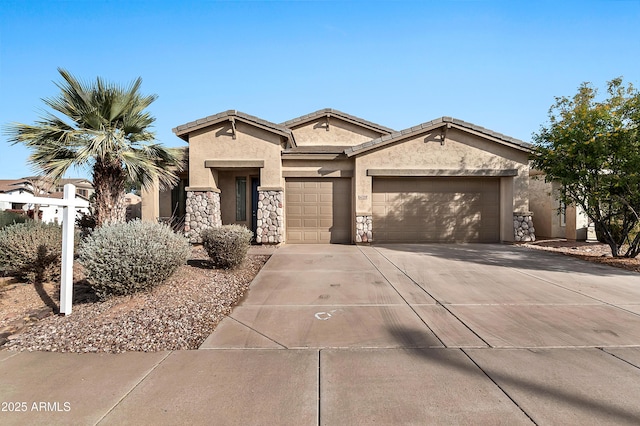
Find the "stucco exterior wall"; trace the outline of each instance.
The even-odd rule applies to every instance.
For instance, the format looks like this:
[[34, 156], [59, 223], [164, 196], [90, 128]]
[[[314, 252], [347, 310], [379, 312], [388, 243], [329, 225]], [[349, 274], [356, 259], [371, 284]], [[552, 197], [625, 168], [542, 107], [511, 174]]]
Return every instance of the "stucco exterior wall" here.
[[215, 126], [193, 132], [189, 137], [189, 186], [197, 188], [218, 188], [218, 182], [219, 176], [204, 164], [206, 160], [264, 160], [264, 167], [260, 170], [261, 185], [267, 187], [283, 187], [281, 159], [280, 155], [281, 149], [281, 138], [276, 134], [254, 127], [242, 122], [236, 121], [236, 136], [234, 140], [231, 122], [225, 122]]
[[326, 118], [321, 118], [292, 129], [297, 145], [302, 146], [318, 145], [345, 146], [353, 146], [380, 137], [382, 133], [347, 122], [334, 117], [329, 117], [329, 130], [327, 130], [327, 122]]
[[534, 222], [536, 226], [537, 235], [541, 237], [552, 238], [565, 238], [569, 240], [585, 240], [587, 237], [587, 230], [589, 221], [585, 213], [579, 206], [571, 205], [566, 206], [565, 221], [563, 225], [561, 216], [558, 211], [560, 205], [557, 195], [561, 188], [560, 184], [556, 182], [544, 182], [544, 175], [537, 172], [530, 180], [530, 201], [531, 211], [534, 212]]
[[159, 188], [157, 180], [152, 187], [148, 190], [143, 189], [142, 187], [141, 194], [142, 199], [141, 204], [141, 217], [142, 221], [149, 222], [155, 222], [159, 216]]
[[403, 141], [364, 153], [356, 157], [355, 168], [356, 212], [367, 213], [371, 212], [371, 197], [363, 198], [372, 193], [372, 178], [366, 174], [368, 169], [446, 169], [463, 173], [464, 170], [479, 169], [494, 169], [498, 170], [513, 169], [517, 170], [517, 176], [508, 179], [512, 181], [513, 201], [511, 206], [505, 206], [506, 210], [517, 211], [529, 211], [528, 193], [529, 178], [528, 153], [454, 129], [449, 129], [445, 142], [441, 143], [439, 131], [422, 134]]
[[346, 159], [328, 160], [307, 160], [283, 159], [283, 173], [285, 177], [350, 177], [347, 175], [353, 175], [354, 163], [354, 159], [344, 158]]
[[544, 175], [536, 175], [530, 177], [529, 188], [530, 208], [534, 215], [534, 222], [537, 236], [549, 238], [554, 236], [552, 230], [552, 209], [551, 184], [544, 181]]

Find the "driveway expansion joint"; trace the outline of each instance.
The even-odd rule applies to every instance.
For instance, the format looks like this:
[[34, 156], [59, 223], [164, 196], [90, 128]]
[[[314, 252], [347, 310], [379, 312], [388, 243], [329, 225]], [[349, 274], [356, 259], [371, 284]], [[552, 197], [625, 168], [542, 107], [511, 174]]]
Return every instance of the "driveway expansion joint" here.
[[122, 395], [111, 408], [106, 411], [103, 416], [98, 419], [95, 424], [98, 425], [119, 405], [137, 388], [146, 380], [149, 375], [175, 351], [170, 351], [161, 359], [152, 366], [149, 370], [136, 384], [131, 387], [131, 389]]
[[[474, 330], [464, 322], [448, 308], [446, 304], [442, 302], [434, 296], [422, 286], [421, 286], [405, 271], [400, 268], [392, 261], [374, 247], [372, 247], [375, 251], [394, 267], [403, 274], [421, 290], [435, 301], [437, 306], [440, 306], [444, 309], [479, 339], [489, 347], [493, 346], [483, 338]], [[388, 279], [375, 265], [363, 251], [365, 256], [380, 273], [398, 293], [407, 304], [422, 321], [442, 343], [444, 347], [448, 346], [442, 340], [420, 316], [415, 310], [413, 306], [405, 299], [391, 283]]]
[[484, 374], [504, 395], [525, 415], [533, 424], [538, 425], [538, 424], [527, 411], [525, 411], [515, 399], [482, 368], [464, 349], [460, 349], [461, 352]]

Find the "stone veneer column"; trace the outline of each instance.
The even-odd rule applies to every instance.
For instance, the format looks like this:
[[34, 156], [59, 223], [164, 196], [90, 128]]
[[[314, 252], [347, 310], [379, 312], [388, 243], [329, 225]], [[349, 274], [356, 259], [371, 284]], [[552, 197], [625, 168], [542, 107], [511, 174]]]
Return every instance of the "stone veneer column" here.
[[191, 243], [202, 243], [200, 233], [205, 229], [213, 227], [219, 227], [222, 225], [220, 208], [220, 195], [219, 191], [208, 190], [204, 191], [193, 191], [187, 190], [185, 222], [184, 229], [185, 235]]
[[255, 239], [257, 243], [264, 244], [277, 244], [283, 242], [284, 228], [283, 195], [283, 190], [258, 190], [257, 226]]
[[534, 213], [528, 212], [514, 212], [513, 217], [514, 215], [513, 225], [514, 223], [514, 236], [516, 242], [528, 242], [535, 241], [535, 230], [532, 219]]
[[373, 241], [372, 234], [372, 215], [356, 215], [356, 232], [355, 239], [356, 243], [371, 242]]

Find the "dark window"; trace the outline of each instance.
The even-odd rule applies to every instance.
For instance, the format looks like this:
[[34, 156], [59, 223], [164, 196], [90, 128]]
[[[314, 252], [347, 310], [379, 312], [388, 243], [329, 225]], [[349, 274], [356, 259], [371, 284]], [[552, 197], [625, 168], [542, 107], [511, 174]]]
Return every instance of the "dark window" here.
[[236, 177], [236, 221], [246, 221], [246, 189], [247, 181], [246, 177]]

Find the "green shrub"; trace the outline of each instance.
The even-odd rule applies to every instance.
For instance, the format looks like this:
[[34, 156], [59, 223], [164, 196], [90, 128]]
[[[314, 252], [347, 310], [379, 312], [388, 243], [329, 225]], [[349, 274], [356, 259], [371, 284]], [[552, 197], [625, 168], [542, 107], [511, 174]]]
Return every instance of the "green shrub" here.
[[190, 253], [190, 245], [185, 238], [173, 232], [168, 226], [164, 225], [136, 220], [127, 223], [104, 226], [97, 229], [82, 242], [79, 251], [80, 262], [84, 268], [87, 279], [99, 298], [103, 300], [112, 295], [126, 295], [149, 289], [170, 277], [180, 265], [184, 265]]
[[201, 234], [204, 247], [216, 267], [226, 269], [235, 267], [241, 264], [245, 259], [253, 234], [250, 230], [243, 226], [237, 225], [225, 225], [221, 227], [205, 229]]
[[10, 225], [17, 223], [25, 223], [29, 218], [25, 215], [9, 211], [0, 211], [0, 230]]
[[43, 282], [60, 278], [61, 267], [62, 235], [61, 226], [54, 224], [46, 224], [41, 222], [27, 221], [27, 222], [10, 225], [0, 230], [0, 269], [6, 274], [10, 274], [21, 280], [32, 282]]

